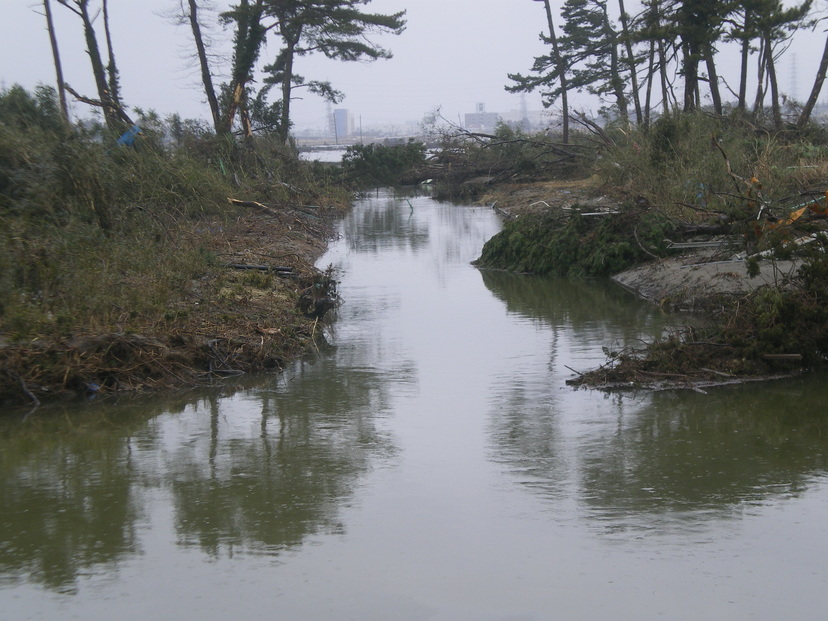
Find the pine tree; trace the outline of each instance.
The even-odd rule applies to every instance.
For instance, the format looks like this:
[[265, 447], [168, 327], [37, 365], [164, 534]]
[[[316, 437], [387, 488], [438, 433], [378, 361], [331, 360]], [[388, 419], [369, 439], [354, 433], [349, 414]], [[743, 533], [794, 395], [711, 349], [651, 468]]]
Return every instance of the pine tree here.
[[530, 92], [540, 90], [544, 107], [551, 107], [560, 98], [562, 105], [562, 142], [567, 145], [569, 140], [568, 74], [570, 66], [569, 61], [562, 53], [556, 35], [553, 17], [549, 0], [533, 0], [543, 2], [545, 10], [549, 35], [540, 34], [540, 39], [550, 47], [550, 53], [535, 58], [530, 75], [526, 75], [514, 73], [506, 76], [514, 83], [505, 87], [508, 92]]
[[571, 84], [572, 88], [589, 92], [604, 97], [610, 94], [614, 99], [619, 115], [626, 122], [628, 118], [628, 101], [626, 91], [627, 82], [621, 72], [620, 38], [609, 17], [606, 0], [566, 0], [562, 9], [564, 35], [561, 39], [561, 46], [566, 56], [570, 58], [573, 66]]
[[266, 2], [266, 14], [276, 20], [275, 31], [280, 39], [281, 49], [274, 62], [264, 68], [268, 75], [265, 80], [266, 84], [279, 86], [281, 98], [277, 103], [278, 134], [283, 141], [287, 141], [290, 124], [290, 111], [293, 92], [295, 88], [304, 87], [335, 104], [343, 98], [343, 94], [335, 90], [329, 82], [317, 81], [308, 81], [296, 71], [296, 62], [298, 58], [315, 53], [320, 53], [331, 59], [347, 62], [368, 61], [392, 58], [392, 52], [370, 41], [369, 34], [390, 33], [398, 35], [405, 29], [404, 11], [389, 15], [363, 12], [360, 7], [368, 4], [371, 0], [271, 0]]

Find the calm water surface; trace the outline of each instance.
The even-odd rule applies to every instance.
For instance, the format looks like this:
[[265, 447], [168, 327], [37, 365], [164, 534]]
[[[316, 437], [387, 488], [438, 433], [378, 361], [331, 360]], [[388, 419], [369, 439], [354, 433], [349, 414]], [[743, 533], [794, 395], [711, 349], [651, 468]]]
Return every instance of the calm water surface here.
[[564, 383], [574, 372], [604, 363], [602, 347], [619, 347], [662, 332], [672, 320], [606, 282], [579, 283], [478, 271], [468, 265], [500, 224], [489, 210], [381, 195], [360, 202], [342, 225], [342, 238], [319, 263], [337, 268], [345, 302], [329, 332], [330, 347], [276, 377], [252, 378], [243, 384], [152, 400], [92, 403], [74, 409], [42, 408], [29, 418], [3, 417], [0, 436], [0, 619], [431, 620], [824, 619], [828, 605], [828, 436], [823, 430], [828, 392], [826, 377], [709, 390], [707, 395], [687, 391], [614, 395], [570, 389]]

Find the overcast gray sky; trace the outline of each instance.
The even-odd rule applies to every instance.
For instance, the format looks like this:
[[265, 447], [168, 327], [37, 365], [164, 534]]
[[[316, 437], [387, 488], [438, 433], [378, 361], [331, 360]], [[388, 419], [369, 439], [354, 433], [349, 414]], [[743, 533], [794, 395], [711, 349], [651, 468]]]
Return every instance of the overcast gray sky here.
[[[394, 53], [394, 58], [367, 64], [334, 62], [313, 56], [300, 59], [297, 71], [308, 79], [328, 79], [347, 96], [339, 107], [348, 108], [367, 125], [395, 121], [418, 120], [438, 105], [449, 118], [474, 110], [476, 102], [485, 102], [488, 111], [496, 112], [519, 108], [521, 97], [504, 92], [508, 72], [526, 71], [543, 48], [538, 36], [546, 24], [542, 4], [527, 0], [375, 0], [367, 7], [371, 12], [388, 13], [407, 10], [408, 27], [402, 35], [381, 38], [380, 43]], [[206, 117], [208, 113], [198, 82], [198, 72], [186, 59], [191, 41], [186, 27], [176, 27], [161, 15], [177, 6], [177, 0], [124, 0], [110, 3], [110, 17], [126, 105], [154, 109], [163, 115], [176, 112], [186, 117]], [[7, 88], [16, 82], [30, 88], [39, 83], [54, 84], [56, 78], [40, 0], [2, 0], [0, 77]], [[52, 1], [66, 79], [76, 90], [95, 95], [79, 18]], [[293, 104], [296, 126], [325, 126], [325, 104], [317, 96], [307, 95]], [[218, 30], [215, 34], [227, 54], [230, 33]], [[529, 95], [529, 106], [541, 108], [539, 96]], [[275, 42], [264, 53], [264, 59], [278, 51]], [[231, 3], [216, 2], [221, 7]]]
[[[407, 10], [408, 29], [398, 37], [385, 37], [378, 41], [395, 54], [393, 59], [367, 64], [334, 62], [318, 57], [301, 58], [296, 71], [308, 79], [327, 79], [347, 95], [340, 107], [348, 108], [365, 126], [419, 119], [439, 105], [445, 117], [454, 120], [482, 102], [490, 112], [506, 112], [520, 107], [520, 96], [504, 92], [508, 72], [528, 72], [534, 57], [544, 52], [538, 36], [546, 25], [543, 3], [526, 0], [374, 0], [366, 9], [379, 14]], [[176, 112], [183, 116], [205, 118], [209, 115], [200, 90], [198, 71], [186, 60], [191, 44], [187, 27], [175, 26], [162, 15], [176, 7], [179, 0], [123, 0], [110, 2], [111, 23], [126, 105], [155, 110], [164, 116]], [[55, 84], [54, 68], [40, 0], [0, 0], [0, 83], [7, 87], [17, 82], [30, 89], [38, 83]], [[76, 90], [95, 96], [79, 18], [53, 1], [65, 78]], [[822, 51], [823, 34], [802, 39], [780, 64], [780, 86], [790, 93], [795, 74], [799, 99], [806, 96]], [[293, 104], [293, 117], [297, 128], [324, 127], [326, 106], [317, 96], [307, 95]], [[219, 49], [228, 55], [230, 32], [214, 32]], [[736, 60], [720, 60], [720, 71], [726, 76], [736, 71]], [[541, 109], [539, 95], [529, 94], [526, 101], [530, 109]], [[275, 41], [262, 55], [265, 60], [277, 52]], [[596, 107], [589, 99], [574, 98], [582, 107]], [[74, 104], [81, 117], [87, 114], [84, 104]], [[219, 8], [231, 4], [217, 1]]]

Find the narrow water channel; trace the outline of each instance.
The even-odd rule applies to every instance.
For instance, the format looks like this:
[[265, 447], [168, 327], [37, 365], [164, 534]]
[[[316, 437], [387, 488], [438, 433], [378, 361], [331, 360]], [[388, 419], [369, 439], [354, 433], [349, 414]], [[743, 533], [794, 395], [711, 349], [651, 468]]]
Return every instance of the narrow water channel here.
[[828, 606], [828, 432], [824, 428], [828, 390], [825, 376], [696, 392], [607, 394], [569, 388], [564, 380], [606, 361], [603, 352], [658, 335], [674, 320], [607, 282], [578, 282], [478, 271], [468, 264], [501, 225], [490, 210], [380, 194], [359, 202], [342, 225], [342, 235], [319, 264], [336, 268], [345, 302], [329, 329], [329, 345], [278, 376], [251, 378], [239, 385], [161, 398], [43, 408], [24, 421], [7, 415], [0, 422], [0, 619], [382, 621], [823, 619]]

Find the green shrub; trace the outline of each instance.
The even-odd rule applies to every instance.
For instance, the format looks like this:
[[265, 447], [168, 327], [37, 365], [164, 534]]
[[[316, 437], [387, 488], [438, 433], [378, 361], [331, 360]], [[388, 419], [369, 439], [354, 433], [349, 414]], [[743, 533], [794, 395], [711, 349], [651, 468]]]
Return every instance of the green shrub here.
[[426, 148], [424, 144], [410, 140], [404, 145], [359, 144], [348, 147], [343, 157], [343, 172], [347, 180], [359, 187], [398, 186], [417, 169], [423, 166], [425, 160]]
[[663, 243], [671, 228], [669, 221], [654, 212], [643, 212], [627, 207], [621, 213], [598, 217], [584, 217], [576, 207], [566, 221], [549, 212], [527, 215], [507, 223], [503, 230], [486, 243], [476, 266], [539, 274], [552, 273], [577, 277], [587, 277], [613, 274], [641, 261], [647, 260], [652, 252], [667, 253]]

